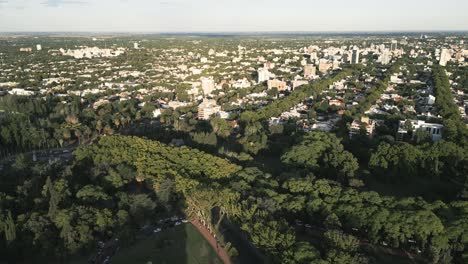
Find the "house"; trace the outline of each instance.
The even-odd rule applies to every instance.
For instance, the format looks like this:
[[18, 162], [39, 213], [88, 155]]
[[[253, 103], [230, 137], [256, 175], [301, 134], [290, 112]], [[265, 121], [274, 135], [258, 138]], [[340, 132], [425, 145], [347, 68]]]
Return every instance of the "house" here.
[[359, 120], [354, 120], [350, 126], [349, 131], [349, 137], [351, 138], [356, 135], [358, 135], [361, 133], [361, 129], [363, 129], [366, 131], [366, 135], [371, 138], [373, 136], [375, 129], [375, 125], [376, 127], [375, 121], [366, 117], [361, 117], [361, 119]]
[[328, 101], [329, 106], [336, 106], [343, 107], [346, 105], [343, 102], [337, 99], [332, 99]]
[[286, 83], [286, 82], [276, 79], [272, 80], [268, 80], [268, 88], [269, 90], [273, 88], [277, 88], [279, 92], [280, 91], [284, 91], [289, 89], [289, 88]]
[[[442, 131], [444, 126], [442, 124], [428, 123], [422, 120], [401, 120], [399, 123], [399, 127], [397, 133], [397, 138], [398, 140], [402, 140], [408, 133], [408, 131], [414, 131], [418, 130], [427, 131], [431, 136], [433, 141], [437, 141], [441, 139], [442, 137]], [[414, 132], [413, 135], [414, 137]]]

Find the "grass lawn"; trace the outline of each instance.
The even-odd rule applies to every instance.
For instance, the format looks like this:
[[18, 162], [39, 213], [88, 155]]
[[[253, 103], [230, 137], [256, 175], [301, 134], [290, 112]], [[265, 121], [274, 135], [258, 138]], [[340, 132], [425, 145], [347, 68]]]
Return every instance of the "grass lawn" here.
[[128, 264], [126, 263], [142, 264], [151, 263], [156, 264], [170, 264], [174, 263], [181, 264], [222, 264], [222, 260], [217, 255], [215, 251], [193, 225], [189, 224], [182, 225], [167, 229], [139, 241], [134, 245], [128, 248], [121, 249], [111, 260], [112, 264]]

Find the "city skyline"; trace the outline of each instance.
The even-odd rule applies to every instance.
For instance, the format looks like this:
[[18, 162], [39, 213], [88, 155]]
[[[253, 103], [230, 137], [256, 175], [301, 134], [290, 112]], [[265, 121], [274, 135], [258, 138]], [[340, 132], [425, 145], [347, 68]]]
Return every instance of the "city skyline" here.
[[456, 0], [440, 1], [435, 0], [427, 1], [416, 0], [411, 2], [399, 0], [391, 2], [363, 0], [353, 1], [336, 0], [324, 2], [293, 0], [287, 2], [276, 0], [269, 1], [263, 0], [248, 1], [244, 0], [233, 2], [225, 1], [201, 0], [195, 3], [185, 0], [176, 1], [168, 0], [155, 2], [144, 0], [104, 0], [100, 1], [84, 0], [0, 0], [0, 32], [173, 32], [379, 32], [424, 31], [468, 31], [468, 17], [464, 12], [468, 7], [468, 2], [462, 3]]

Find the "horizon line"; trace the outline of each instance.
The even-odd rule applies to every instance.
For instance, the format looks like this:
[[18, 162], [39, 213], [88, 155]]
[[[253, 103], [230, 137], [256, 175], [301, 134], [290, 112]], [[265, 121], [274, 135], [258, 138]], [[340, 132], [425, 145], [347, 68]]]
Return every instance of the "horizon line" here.
[[177, 31], [179, 30], [171, 31], [134, 31], [94, 30], [90, 30], [52, 31], [33, 31], [24, 30], [16, 31], [0, 31], [0, 34], [9, 34], [20, 33], [24, 34], [45, 33], [49, 34], [60, 33], [97, 33], [120, 34], [260, 34], [304, 34], [337, 33], [414, 33], [412, 34], [419, 33], [417, 34], [426, 33], [468, 33], [468, 29], [458, 29], [452, 30], [448, 29], [444, 30], [424, 30], [410, 29], [408, 30], [329, 30], [307, 31], [292, 30], [290, 31], [277, 31], [273, 30], [269, 31], [241, 31], [243, 30], [235, 31], [212, 31], [208, 30], [204, 31]]

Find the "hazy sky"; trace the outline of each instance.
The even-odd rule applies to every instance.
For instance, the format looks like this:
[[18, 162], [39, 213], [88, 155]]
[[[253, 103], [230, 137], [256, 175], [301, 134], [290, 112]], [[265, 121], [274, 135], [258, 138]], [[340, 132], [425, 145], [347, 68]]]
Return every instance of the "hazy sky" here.
[[148, 32], [201, 31], [205, 32], [214, 31], [220, 32], [239, 31], [397, 31], [420, 30], [468, 30], [468, 0], [301, 0], [0, 0], [0, 32], [11, 31], [125, 31]]

